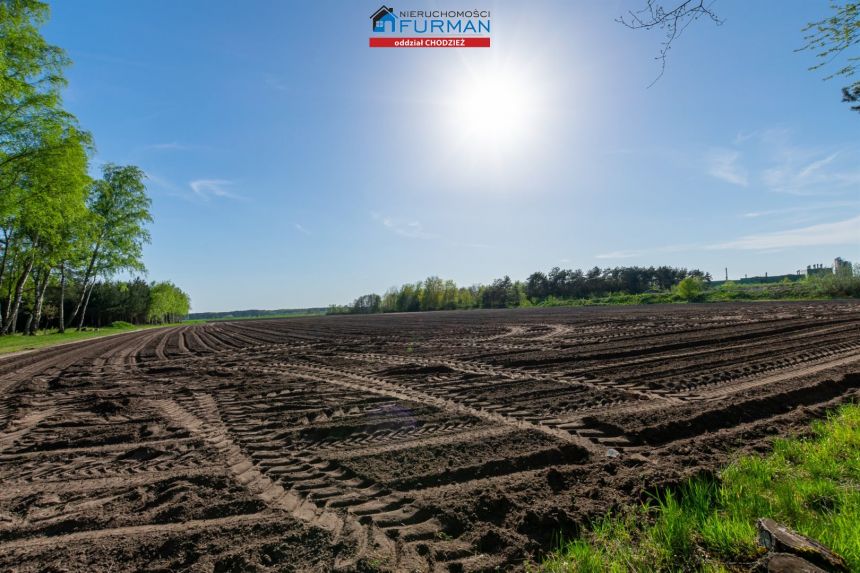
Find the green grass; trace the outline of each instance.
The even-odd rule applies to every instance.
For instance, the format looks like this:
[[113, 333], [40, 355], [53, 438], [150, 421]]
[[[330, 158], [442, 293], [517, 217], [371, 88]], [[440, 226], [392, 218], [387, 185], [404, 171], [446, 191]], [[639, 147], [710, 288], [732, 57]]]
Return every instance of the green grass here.
[[[90, 329], [78, 332], [73, 328], [68, 329], [64, 334], [59, 334], [55, 330], [48, 332], [41, 331], [35, 336], [28, 336], [21, 334], [17, 334], [6, 336], [0, 336], [0, 355], [20, 351], [42, 348], [64, 343], [101, 337], [139, 329], [172, 326], [176, 324], [154, 325], [136, 325], [118, 320], [113, 325], [101, 328], [97, 330]], [[178, 324], [187, 325], [226, 321], [270, 319], [279, 318], [297, 318], [319, 316], [323, 317], [324, 313], [288, 313], [290, 314], [256, 316], [228, 317], [209, 319], [196, 319], [186, 320]]]
[[810, 437], [777, 440], [770, 454], [764, 457], [744, 456], [727, 467], [716, 477], [701, 477], [686, 482], [674, 490], [662, 491], [644, 504], [618, 515], [610, 515], [592, 524], [589, 532], [580, 538], [565, 542], [537, 568], [541, 571], [575, 573], [645, 571], [745, 571], [761, 555], [756, 543], [755, 524], [758, 518], [769, 517], [821, 542], [843, 556], [853, 570], [860, 571], [860, 405], [845, 405], [825, 421], [813, 423]]
[[144, 328], [156, 328], [171, 325], [132, 325], [128, 323], [123, 323], [116, 326], [103, 327], [97, 330], [89, 329], [78, 333], [74, 328], [68, 329], [63, 335], [53, 331], [47, 333], [41, 332], [35, 336], [30, 336], [19, 334], [0, 336], [0, 355], [20, 351], [42, 348], [75, 341], [101, 337], [113, 334], [132, 331]]
[[[172, 326], [176, 324], [154, 325], [135, 325], [121, 321], [116, 321], [113, 325], [101, 328], [97, 330], [90, 329], [78, 332], [73, 328], [68, 329], [64, 334], [59, 334], [54, 330], [46, 333], [41, 331], [35, 336], [28, 336], [21, 334], [17, 334], [6, 336], [0, 336], [0, 355], [19, 351], [37, 349], [75, 341], [101, 337], [139, 329]], [[318, 316], [322, 317], [323, 313], [289, 313], [291, 314], [239, 317], [228, 317], [213, 319], [198, 319], [186, 320], [178, 324], [186, 325], [212, 322], [285, 318], [296, 318]]]

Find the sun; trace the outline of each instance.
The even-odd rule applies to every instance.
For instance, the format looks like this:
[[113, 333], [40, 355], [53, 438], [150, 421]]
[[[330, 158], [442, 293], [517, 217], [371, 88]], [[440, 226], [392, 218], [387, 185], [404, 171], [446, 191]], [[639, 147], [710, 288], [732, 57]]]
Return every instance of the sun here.
[[448, 92], [449, 100], [449, 134], [457, 136], [465, 147], [477, 152], [493, 152], [497, 155], [521, 150], [531, 142], [541, 131], [541, 97], [534, 80], [528, 72], [515, 66], [494, 65], [482, 70], [473, 70], [457, 78]]
[[552, 72], [552, 59], [533, 55], [480, 52], [454, 55], [425, 68], [420, 81], [415, 83], [412, 101], [421, 105], [409, 120], [414, 140], [421, 145], [421, 156], [428, 177], [450, 179], [457, 189], [473, 191], [484, 190], [495, 193], [523, 190], [548, 173], [544, 167], [559, 154], [560, 125], [570, 116], [574, 100]]

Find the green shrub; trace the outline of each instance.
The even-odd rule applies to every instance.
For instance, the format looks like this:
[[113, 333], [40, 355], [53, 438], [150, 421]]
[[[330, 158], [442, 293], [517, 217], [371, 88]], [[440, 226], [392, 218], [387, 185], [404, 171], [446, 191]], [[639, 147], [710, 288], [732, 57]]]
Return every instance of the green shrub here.
[[688, 276], [679, 282], [675, 289], [677, 294], [681, 299], [689, 302], [699, 299], [702, 295], [704, 291], [704, 284], [701, 278], [692, 276]]
[[846, 274], [831, 274], [829, 275], [808, 277], [806, 281], [808, 286], [816, 295], [826, 297], [860, 297], [860, 276], [853, 276]]
[[131, 328], [135, 326], [131, 323], [124, 321], [114, 321], [111, 325], [111, 327], [116, 328]]

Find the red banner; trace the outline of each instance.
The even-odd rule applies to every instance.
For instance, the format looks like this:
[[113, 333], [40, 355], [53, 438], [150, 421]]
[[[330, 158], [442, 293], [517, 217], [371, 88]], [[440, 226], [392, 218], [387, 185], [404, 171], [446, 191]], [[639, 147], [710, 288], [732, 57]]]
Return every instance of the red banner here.
[[374, 37], [369, 39], [369, 46], [372, 48], [467, 48], [490, 47], [490, 37], [429, 37], [425, 38], [407, 37]]

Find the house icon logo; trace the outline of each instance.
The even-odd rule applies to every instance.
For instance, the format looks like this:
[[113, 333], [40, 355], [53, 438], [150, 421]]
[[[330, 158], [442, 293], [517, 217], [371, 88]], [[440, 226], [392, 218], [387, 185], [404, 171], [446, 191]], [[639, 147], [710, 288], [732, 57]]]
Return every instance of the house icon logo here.
[[393, 8], [383, 5], [371, 16], [372, 22], [372, 30], [374, 33], [395, 32], [395, 29], [397, 17], [395, 16]]

